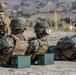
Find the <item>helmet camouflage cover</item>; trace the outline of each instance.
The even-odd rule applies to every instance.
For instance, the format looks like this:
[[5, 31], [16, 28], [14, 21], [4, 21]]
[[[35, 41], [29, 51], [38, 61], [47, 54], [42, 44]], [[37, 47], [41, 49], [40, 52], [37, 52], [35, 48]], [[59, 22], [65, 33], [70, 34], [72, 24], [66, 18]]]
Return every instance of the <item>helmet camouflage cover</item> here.
[[11, 29], [18, 29], [25, 30], [26, 28], [26, 22], [24, 18], [20, 17], [17, 17], [12, 20], [10, 25]]
[[36, 34], [37, 32], [42, 33], [46, 31], [46, 29], [49, 29], [49, 24], [48, 26], [47, 22], [46, 22], [40, 21], [42, 22], [37, 22], [35, 26], [34, 27]]
[[5, 4], [1, 2], [0, 3], [0, 11], [4, 11], [5, 9]]

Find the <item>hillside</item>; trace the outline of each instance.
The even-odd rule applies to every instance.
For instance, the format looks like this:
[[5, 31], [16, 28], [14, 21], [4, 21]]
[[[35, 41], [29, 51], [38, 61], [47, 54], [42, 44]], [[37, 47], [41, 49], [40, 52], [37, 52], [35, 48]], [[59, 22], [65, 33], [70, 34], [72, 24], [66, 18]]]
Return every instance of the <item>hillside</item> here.
[[[60, 12], [62, 12], [62, 17], [61, 15], [62, 19], [64, 16], [65, 18], [67, 13], [69, 16], [69, 12], [65, 12], [69, 9], [68, 3], [70, 3], [76, 0], [6, 0], [8, 1], [4, 0], [0, 0], [0, 1], [5, 3], [7, 7], [7, 10], [5, 11], [7, 15], [11, 18], [12, 18], [17, 15], [15, 14], [19, 11], [21, 11], [21, 13], [25, 18], [26, 16], [26, 19], [30, 20], [31, 16], [33, 21], [34, 18], [35, 20], [37, 16], [37, 18], [39, 17], [48, 18], [46, 19], [50, 18], [52, 21], [54, 19], [53, 14], [55, 9], [56, 9]], [[76, 19], [76, 15], [75, 17], [76, 11], [74, 11], [74, 16], [73, 14], [74, 18], [75, 19]]]

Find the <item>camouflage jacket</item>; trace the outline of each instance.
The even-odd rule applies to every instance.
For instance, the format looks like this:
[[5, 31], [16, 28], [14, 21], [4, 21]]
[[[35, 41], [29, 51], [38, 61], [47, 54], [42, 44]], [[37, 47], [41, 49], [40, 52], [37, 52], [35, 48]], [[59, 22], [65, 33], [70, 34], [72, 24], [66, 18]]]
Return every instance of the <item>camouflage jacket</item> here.
[[[0, 26], [0, 33], [4, 30], [5, 31], [5, 35], [10, 35], [11, 34], [10, 21], [9, 17], [8, 17], [4, 14], [1, 15], [0, 13], [0, 21], [4, 22], [3, 23], [3, 27], [4, 26], [2, 30]], [[0, 36], [1, 38], [1, 34]], [[2, 20], [1, 21], [1, 19], [2, 19]], [[0, 23], [0, 25], [1, 25], [1, 24]]]
[[[0, 40], [0, 59], [2, 60], [0, 60], [5, 66], [9, 61], [11, 56], [15, 48], [16, 51], [16, 45], [17, 41], [14, 37], [10, 35], [6, 36], [3, 36]], [[13, 35], [15, 36], [21, 40], [22, 41], [27, 41], [23, 35], [24, 34], [20, 34], [16, 35]], [[19, 45], [18, 48], [20, 47]], [[25, 52], [24, 51], [24, 53], [25, 53]]]
[[54, 55], [55, 60], [76, 60], [76, 35], [72, 36], [67, 36], [62, 38], [57, 42], [56, 46], [51, 46], [49, 47], [48, 52], [50, 53], [54, 52], [55, 56]]
[[47, 40], [40, 39], [34, 38], [31, 40], [29, 40], [29, 44], [26, 51], [25, 55], [31, 55], [31, 58], [32, 62], [33, 62], [37, 54], [42, 54], [46, 52], [48, 48]]

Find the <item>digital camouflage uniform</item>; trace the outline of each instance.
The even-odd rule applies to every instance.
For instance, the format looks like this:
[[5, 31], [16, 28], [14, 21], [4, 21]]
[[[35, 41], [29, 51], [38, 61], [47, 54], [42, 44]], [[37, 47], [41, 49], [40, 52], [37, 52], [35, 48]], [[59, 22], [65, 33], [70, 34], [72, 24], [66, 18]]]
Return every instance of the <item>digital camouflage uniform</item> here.
[[5, 35], [9, 35], [11, 33], [10, 24], [10, 19], [4, 14], [5, 8], [5, 4], [1, 2], [0, 3], [0, 38]]
[[50, 53], [54, 52], [55, 56], [54, 55], [55, 60], [66, 60], [64, 61], [69, 60], [76, 60], [76, 36], [67, 36], [62, 38], [57, 42], [56, 46], [50, 46], [48, 50], [49, 54]]
[[[36, 56], [37, 54], [41, 54], [45, 53], [48, 48], [48, 46], [47, 39], [40, 38], [36, 37], [33, 38], [28, 40], [29, 42], [29, 46], [28, 46], [25, 54], [27, 55], [31, 55], [31, 61], [33, 64], [36, 60]], [[41, 35], [45, 34], [48, 35], [48, 33], [46, 33], [46, 30], [49, 30], [50, 31], [49, 26], [46, 22], [37, 22], [34, 28], [36, 33], [42, 34]], [[36, 35], [37, 35], [38, 34], [36, 34]], [[49, 32], [49, 33], [50, 33], [50, 32]]]
[[[19, 33], [14, 35], [14, 33], [10, 35], [2, 37], [2, 39], [0, 41], [0, 53], [1, 57], [0, 58], [1, 58], [1, 62], [3, 65], [7, 65], [10, 61], [11, 54], [12, 55], [24, 55], [28, 44], [26, 39], [24, 35], [23, 36], [23, 32], [21, 33]], [[16, 30], [16, 29], [23, 30], [24, 32], [26, 24], [26, 23], [25, 19], [21, 18], [22, 17], [18, 17], [12, 20], [10, 25], [11, 29]]]

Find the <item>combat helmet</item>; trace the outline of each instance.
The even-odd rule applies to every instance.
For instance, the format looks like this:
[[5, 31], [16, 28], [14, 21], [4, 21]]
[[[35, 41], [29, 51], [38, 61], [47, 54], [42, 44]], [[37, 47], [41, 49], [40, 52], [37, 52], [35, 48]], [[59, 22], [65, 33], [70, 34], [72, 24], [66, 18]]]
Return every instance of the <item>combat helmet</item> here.
[[24, 18], [20, 17], [17, 17], [12, 20], [10, 25], [11, 29], [15, 29], [26, 30], [26, 20]]
[[49, 34], [50, 32], [48, 31], [51, 31], [47, 22], [41, 21], [39, 23], [38, 21], [34, 27], [36, 33], [44, 34], [43, 33]]
[[0, 2], [0, 11], [5, 11], [5, 7], [6, 8], [4, 3]]

